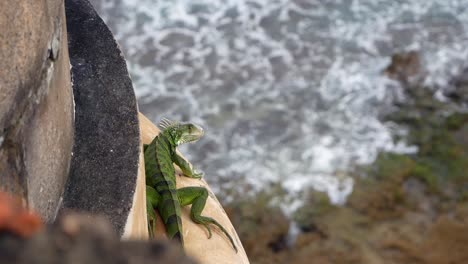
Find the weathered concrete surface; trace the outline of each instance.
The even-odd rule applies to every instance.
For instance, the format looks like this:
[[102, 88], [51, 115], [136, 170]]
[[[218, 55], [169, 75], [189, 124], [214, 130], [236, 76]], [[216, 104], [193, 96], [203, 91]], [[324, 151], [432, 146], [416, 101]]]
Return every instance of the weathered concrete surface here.
[[69, 179], [64, 197], [64, 209], [75, 209], [103, 215], [109, 219], [120, 235], [125, 234], [124, 230], [131, 213], [134, 202], [137, 183], [140, 152], [140, 140], [137, 105], [131, 81], [128, 74], [125, 61], [119, 48], [110, 31], [88, 1], [84, 0], [65, 0], [70, 58], [72, 66], [73, 89], [75, 101], [75, 116], [76, 120], [75, 143]]
[[0, 1], [0, 189], [18, 194], [47, 220], [53, 220], [62, 194], [68, 173], [73, 137], [73, 108], [69, 70], [63, 1], [49, 0], [34, 1], [18, 0], [18, 1]]
[[[146, 184], [143, 149], [140, 150], [139, 161], [139, 166], [136, 187], [133, 200], [133, 204], [128, 217], [127, 222], [124, 228], [124, 232], [122, 236], [123, 239], [141, 239], [145, 240], [149, 238], [148, 225], [147, 217], [146, 196]], [[140, 122], [140, 130], [142, 134], [141, 127], [141, 123]], [[141, 149], [144, 146], [141, 145]]]

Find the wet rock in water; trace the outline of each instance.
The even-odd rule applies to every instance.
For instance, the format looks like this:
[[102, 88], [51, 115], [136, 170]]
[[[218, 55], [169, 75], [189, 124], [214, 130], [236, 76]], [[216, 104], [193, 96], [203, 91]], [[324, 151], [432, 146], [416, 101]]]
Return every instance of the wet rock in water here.
[[445, 93], [446, 96], [457, 102], [468, 104], [468, 68], [465, 68], [460, 75], [451, 82], [451, 89], [446, 92]]
[[272, 199], [277, 199], [284, 195], [284, 191], [280, 186], [275, 185], [267, 192], [262, 192], [256, 197], [247, 197], [244, 195], [235, 199], [236, 201], [225, 206], [226, 211], [235, 226], [244, 247], [250, 260], [254, 263], [284, 263], [283, 253], [288, 251], [288, 246], [287, 238], [290, 225], [289, 220], [279, 207], [270, 205]]
[[61, 217], [56, 223], [29, 239], [25, 239], [11, 234], [0, 234], [0, 263], [45, 263], [97, 263], [133, 263], [137, 264], [152, 263], [195, 263], [185, 255], [180, 247], [165, 241], [154, 241], [150, 242], [138, 241], [121, 241], [108, 221], [101, 217], [78, 214], [69, 214]]
[[319, 227], [315, 225], [314, 219], [321, 216], [334, 209], [336, 207], [331, 203], [327, 194], [322, 192], [314, 191], [312, 189], [309, 193], [303, 205], [296, 211], [294, 215], [294, 219], [298, 225], [301, 230], [305, 233], [315, 233], [320, 236], [324, 236]]
[[400, 53], [394, 54], [391, 59], [391, 64], [386, 68], [385, 72], [389, 77], [397, 80], [405, 84], [412, 84], [418, 82], [423, 76], [423, 70], [419, 53], [416, 51], [409, 51], [411, 52]]

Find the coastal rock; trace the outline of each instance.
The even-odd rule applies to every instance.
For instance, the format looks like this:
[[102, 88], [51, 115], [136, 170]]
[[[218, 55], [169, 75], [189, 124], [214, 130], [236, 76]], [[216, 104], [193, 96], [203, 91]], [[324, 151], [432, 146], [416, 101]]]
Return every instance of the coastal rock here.
[[[271, 237], [281, 230], [291, 238], [290, 233], [282, 227], [288, 222], [279, 208], [269, 203], [274, 199], [281, 199], [281, 194], [270, 187], [271, 194], [266, 196], [261, 193], [247, 203], [242, 196], [235, 197], [227, 208], [244, 208], [233, 213], [233, 220], [245, 245], [248, 256], [254, 263], [310, 263], [311, 259], [319, 263], [359, 263], [368, 264], [421, 263], [439, 264], [464, 263], [468, 258], [466, 233], [468, 229], [468, 201], [466, 191], [468, 184], [468, 146], [467, 142], [468, 114], [456, 112], [448, 115], [445, 107], [430, 109], [418, 108], [420, 98], [413, 97], [410, 106], [413, 112], [418, 111], [417, 118], [410, 116], [398, 120], [407, 120], [399, 124], [408, 126], [409, 132], [407, 140], [419, 148], [418, 154], [381, 153], [373, 164], [357, 168], [351, 172], [355, 177], [354, 189], [345, 205], [339, 206], [331, 204], [326, 195], [312, 190], [296, 212], [294, 220], [301, 231], [293, 241], [289, 240], [281, 250], [270, 246]], [[411, 114], [404, 107], [400, 116]], [[267, 224], [262, 221], [264, 215], [268, 215]], [[249, 247], [251, 242], [257, 247]]]
[[447, 96], [453, 100], [459, 102], [466, 104], [468, 104], [468, 68], [465, 68], [460, 75], [451, 82], [452, 89], [447, 92], [446, 93], [446, 97]]
[[422, 78], [424, 73], [423, 68], [421, 64], [421, 59], [419, 53], [416, 51], [409, 51], [411, 52], [397, 53], [392, 56], [390, 65], [386, 68], [385, 72], [390, 78], [395, 79], [401, 82], [406, 85], [411, 84], [418, 82]]

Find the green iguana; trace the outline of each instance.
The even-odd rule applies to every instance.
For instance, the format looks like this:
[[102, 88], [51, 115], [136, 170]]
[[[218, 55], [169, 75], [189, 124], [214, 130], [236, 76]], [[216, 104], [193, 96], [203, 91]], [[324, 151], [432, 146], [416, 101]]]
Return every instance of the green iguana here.
[[181, 214], [181, 206], [192, 205], [190, 214], [191, 218], [195, 223], [204, 225], [207, 229], [209, 234], [208, 239], [212, 236], [211, 230], [209, 225], [213, 224], [220, 228], [229, 239], [237, 253], [237, 249], [232, 238], [223, 226], [220, 225], [215, 219], [201, 215], [206, 203], [208, 195], [208, 190], [203, 187], [188, 187], [176, 189], [176, 180], [174, 163], [180, 167], [185, 176], [200, 179], [203, 175], [203, 173], [195, 171], [190, 164], [176, 152], [176, 147], [184, 143], [197, 141], [204, 133], [202, 128], [192, 123], [180, 123], [163, 119], [159, 125], [162, 130], [158, 136], [156, 136], [150, 144], [144, 146], [144, 154], [146, 178], [148, 225], [150, 236], [154, 236], [156, 215], [154, 211], [156, 208], [166, 226], [167, 232], [170, 239], [178, 239], [183, 246]]

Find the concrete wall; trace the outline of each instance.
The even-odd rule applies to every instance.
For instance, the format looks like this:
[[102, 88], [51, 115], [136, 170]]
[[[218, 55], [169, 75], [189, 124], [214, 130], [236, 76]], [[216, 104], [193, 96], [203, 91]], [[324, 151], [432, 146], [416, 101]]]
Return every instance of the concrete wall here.
[[67, 180], [73, 142], [73, 105], [64, 11], [64, 2], [59, 0], [16, 0], [14, 1], [0, 1], [0, 190], [4, 190], [20, 195], [26, 203], [36, 210], [47, 220], [53, 221]]

